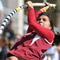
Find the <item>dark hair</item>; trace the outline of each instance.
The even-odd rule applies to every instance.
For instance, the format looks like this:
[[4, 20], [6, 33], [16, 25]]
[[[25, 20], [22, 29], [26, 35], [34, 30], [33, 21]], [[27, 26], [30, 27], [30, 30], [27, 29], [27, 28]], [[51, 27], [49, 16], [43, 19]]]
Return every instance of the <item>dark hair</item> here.
[[40, 16], [45, 15], [49, 18], [50, 24], [52, 28], [53, 31], [53, 24], [52, 20], [53, 22], [52, 18], [48, 13], [44, 12], [40, 14], [39, 15], [37, 19], [38, 21], [40, 17]]
[[57, 45], [57, 47], [60, 43], [60, 33], [58, 31], [56, 35], [55, 33], [55, 37], [54, 40], [53, 45]]

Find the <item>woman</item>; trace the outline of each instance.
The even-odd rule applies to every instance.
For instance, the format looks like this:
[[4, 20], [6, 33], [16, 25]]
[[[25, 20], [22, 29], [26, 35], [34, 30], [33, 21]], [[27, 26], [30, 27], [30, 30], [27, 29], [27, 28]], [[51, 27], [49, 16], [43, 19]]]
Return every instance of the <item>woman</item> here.
[[[13, 59], [18, 60], [18, 58], [21, 60], [42, 60], [42, 56], [45, 51], [51, 46], [54, 38], [54, 33], [52, 32], [52, 28], [53, 28], [52, 24], [50, 20], [50, 18], [47, 14], [46, 16], [43, 12], [45, 12], [49, 7], [49, 3], [45, 3], [47, 4], [47, 6], [39, 10], [36, 14], [36, 17], [35, 15], [33, 6], [31, 1], [29, 1], [25, 4], [28, 4], [28, 21], [29, 27], [27, 33], [28, 34], [26, 34], [20, 39], [19, 40], [14, 46], [11, 50], [12, 51], [8, 51], [10, 52], [6, 55], [8, 56], [7, 60], [15, 60]], [[43, 14], [41, 14], [42, 12]]]

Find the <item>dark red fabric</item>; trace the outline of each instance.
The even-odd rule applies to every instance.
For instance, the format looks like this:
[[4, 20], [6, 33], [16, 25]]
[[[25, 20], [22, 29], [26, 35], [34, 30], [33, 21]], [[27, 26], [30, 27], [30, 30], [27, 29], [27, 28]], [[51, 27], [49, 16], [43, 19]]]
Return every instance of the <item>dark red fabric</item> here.
[[[50, 30], [41, 26], [37, 23], [34, 11], [35, 10], [31, 8], [30, 10], [29, 8], [28, 20], [29, 28], [27, 32], [27, 34], [25, 34], [22, 38], [21, 37], [18, 41], [11, 50], [12, 51], [8, 51], [10, 52], [6, 55], [10, 54], [9, 53], [14, 55], [20, 58], [22, 58], [28, 60], [42, 60], [41, 56], [42, 56], [45, 51], [52, 45], [50, 44], [49, 44], [43, 39], [45, 38], [50, 42], [52, 42], [54, 38], [54, 33]], [[33, 43], [32, 43], [35, 39], [36, 41]], [[41, 13], [40, 9], [39, 12]]]

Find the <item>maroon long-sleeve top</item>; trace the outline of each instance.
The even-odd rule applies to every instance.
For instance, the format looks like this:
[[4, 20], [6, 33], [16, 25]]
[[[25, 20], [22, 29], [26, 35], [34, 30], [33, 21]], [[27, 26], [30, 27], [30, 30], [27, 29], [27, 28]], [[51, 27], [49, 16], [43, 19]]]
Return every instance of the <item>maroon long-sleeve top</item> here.
[[50, 47], [51, 47], [52, 43], [54, 39], [54, 33], [49, 29], [45, 28], [39, 24], [38, 24], [36, 19], [41, 12], [42, 14], [42, 12], [40, 9], [35, 15], [34, 9], [32, 8], [30, 8], [28, 14], [28, 21], [29, 27], [27, 32], [23, 37], [22, 35], [22, 39], [21, 37], [11, 50], [10, 52], [9, 50], [8, 56], [9, 54], [9, 53], [14, 55], [20, 58], [22, 58], [28, 60], [42, 60], [42, 58], [41, 58], [45, 51]]

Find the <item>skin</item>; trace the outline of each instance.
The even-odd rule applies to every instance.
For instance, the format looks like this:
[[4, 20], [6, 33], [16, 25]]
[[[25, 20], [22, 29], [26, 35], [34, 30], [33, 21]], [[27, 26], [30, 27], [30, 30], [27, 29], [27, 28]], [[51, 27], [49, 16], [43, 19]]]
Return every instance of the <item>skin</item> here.
[[12, 56], [6, 59], [7, 60], [18, 60], [18, 58], [14, 56]]
[[38, 25], [39, 24], [44, 27], [50, 29], [52, 29], [51, 25], [50, 27], [50, 22], [48, 17], [46, 15], [42, 15], [41, 17], [40, 15], [40, 20], [38, 21]]

